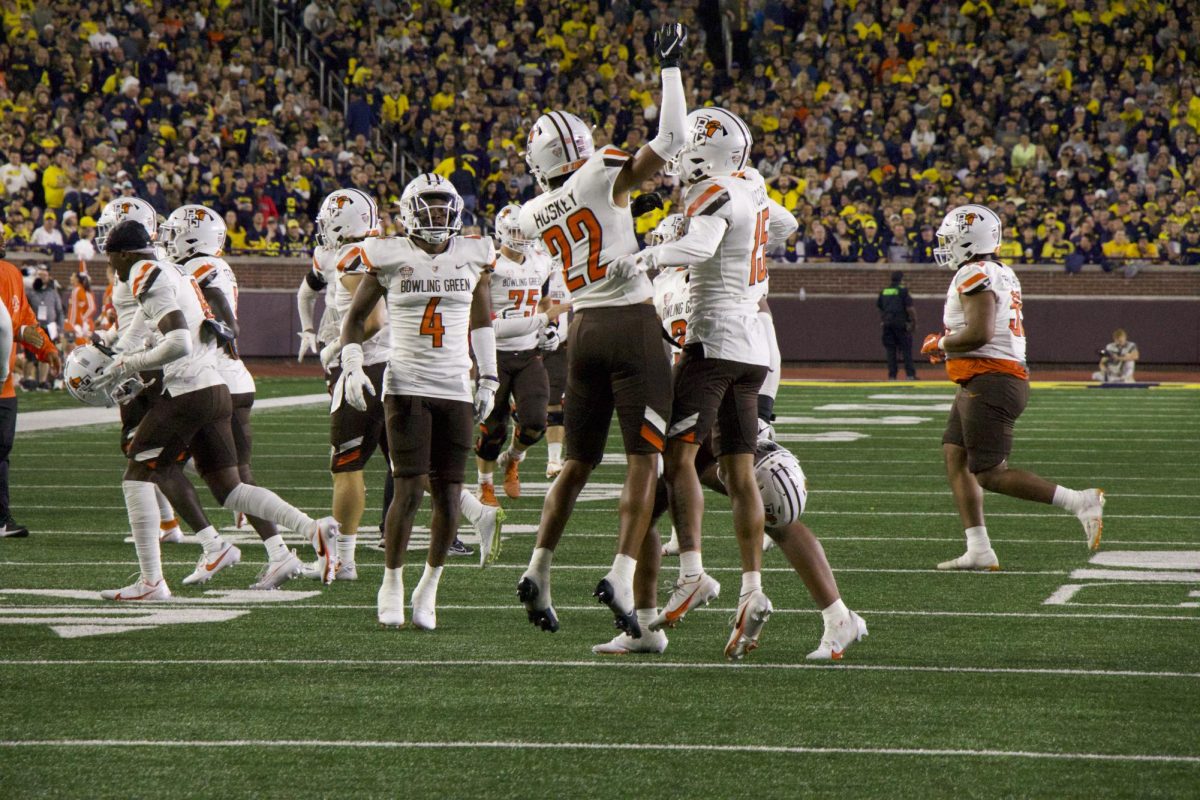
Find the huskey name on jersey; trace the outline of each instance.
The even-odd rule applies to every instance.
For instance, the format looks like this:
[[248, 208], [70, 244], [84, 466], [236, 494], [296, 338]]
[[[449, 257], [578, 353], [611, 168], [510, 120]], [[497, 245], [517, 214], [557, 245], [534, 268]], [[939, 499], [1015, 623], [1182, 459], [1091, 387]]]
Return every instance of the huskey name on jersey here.
[[573, 190], [566, 190], [562, 196], [549, 202], [542, 208], [533, 211], [533, 219], [539, 229], [544, 229], [569, 213], [579, 205]]

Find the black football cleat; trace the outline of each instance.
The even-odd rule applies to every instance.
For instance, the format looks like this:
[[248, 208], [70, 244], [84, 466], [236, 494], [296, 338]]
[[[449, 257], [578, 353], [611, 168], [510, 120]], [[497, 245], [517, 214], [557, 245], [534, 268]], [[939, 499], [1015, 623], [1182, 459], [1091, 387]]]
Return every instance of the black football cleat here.
[[542, 593], [537, 583], [530, 575], [522, 576], [517, 588], [517, 597], [525, 606], [529, 622], [544, 631], [553, 633], [559, 630], [559, 622], [552, 606], [547, 603], [544, 607], [540, 607], [539, 600]]
[[9, 518], [0, 529], [0, 538], [24, 538], [29, 536], [29, 530], [24, 526], [17, 523], [13, 520]]
[[628, 610], [621, 607], [612, 584], [607, 577], [599, 582], [593, 596], [610, 608], [614, 615], [614, 623], [616, 628], [624, 632], [634, 639], [640, 638], [643, 634], [636, 616], [636, 612], [631, 602]]

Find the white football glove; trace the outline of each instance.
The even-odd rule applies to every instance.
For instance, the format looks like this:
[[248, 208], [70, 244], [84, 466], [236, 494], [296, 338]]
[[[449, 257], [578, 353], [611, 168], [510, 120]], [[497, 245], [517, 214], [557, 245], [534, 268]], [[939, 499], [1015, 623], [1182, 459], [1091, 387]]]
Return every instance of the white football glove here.
[[478, 424], [488, 417], [494, 408], [496, 392], [499, 386], [499, 382], [497, 378], [490, 376], [481, 376], [478, 381], [474, 399], [475, 419]]
[[307, 350], [313, 354], [318, 354], [318, 350], [317, 346], [318, 342], [316, 334], [312, 331], [302, 331], [299, 335], [301, 339], [297, 361], [302, 363]]
[[340, 339], [327, 345], [320, 351], [319, 358], [323, 368], [328, 372], [336, 365], [342, 350], [342, 345]]
[[127, 378], [136, 372], [127, 366], [123, 357], [119, 355], [105, 369], [94, 382], [94, 386], [100, 390], [110, 392]]
[[334, 386], [331, 407], [331, 414], [339, 408], [343, 400], [359, 411], [367, 411], [366, 395], [374, 396], [376, 391], [369, 378], [362, 369], [363, 356], [360, 344], [348, 344], [342, 350], [342, 372]]
[[543, 328], [538, 335], [538, 346], [542, 351], [549, 352], [556, 351], [562, 344], [562, 336], [557, 326]]
[[632, 278], [639, 274], [644, 273], [655, 265], [652, 257], [644, 251], [638, 253], [619, 257], [610, 262], [607, 268], [607, 275], [611, 277]]

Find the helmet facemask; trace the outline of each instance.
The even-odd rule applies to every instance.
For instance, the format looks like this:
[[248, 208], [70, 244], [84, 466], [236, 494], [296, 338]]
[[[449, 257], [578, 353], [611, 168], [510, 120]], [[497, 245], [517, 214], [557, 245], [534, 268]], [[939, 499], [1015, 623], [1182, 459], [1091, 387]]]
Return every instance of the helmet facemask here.
[[456, 194], [441, 191], [419, 193], [407, 199], [404, 209], [404, 225], [410, 235], [414, 235], [434, 245], [442, 244], [461, 231], [462, 221], [463, 199]]

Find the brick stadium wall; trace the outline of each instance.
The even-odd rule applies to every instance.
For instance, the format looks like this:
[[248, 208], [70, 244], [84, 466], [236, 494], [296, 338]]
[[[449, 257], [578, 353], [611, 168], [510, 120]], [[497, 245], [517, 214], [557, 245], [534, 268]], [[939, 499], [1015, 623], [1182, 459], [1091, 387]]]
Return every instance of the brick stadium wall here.
[[[1200, 269], [1168, 266], [1144, 267], [1136, 277], [1127, 280], [1120, 272], [1105, 273], [1095, 266], [1070, 276], [1057, 266], [1023, 266], [1018, 269], [1025, 297], [1030, 360], [1033, 365], [1093, 362], [1097, 350], [1110, 340], [1111, 329], [1124, 326], [1140, 347], [1144, 364], [1200, 365]], [[785, 361], [882, 361], [874, 297], [888, 282], [892, 268], [901, 268], [917, 301], [920, 334], [940, 327], [942, 297], [949, 283], [949, 271], [930, 265], [794, 265], [778, 263], [771, 267], [771, 300]], [[241, 351], [250, 357], [281, 357], [294, 355], [300, 325], [293, 293], [310, 266], [308, 260], [230, 258], [240, 280], [242, 319], [255, 321], [243, 327]], [[52, 273], [65, 285], [74, 263], [53, 264]], [[89, 270], [103, 287], [103, 262], [95, 262]], [[20, 254], [9, 256], [19, 264]]]

